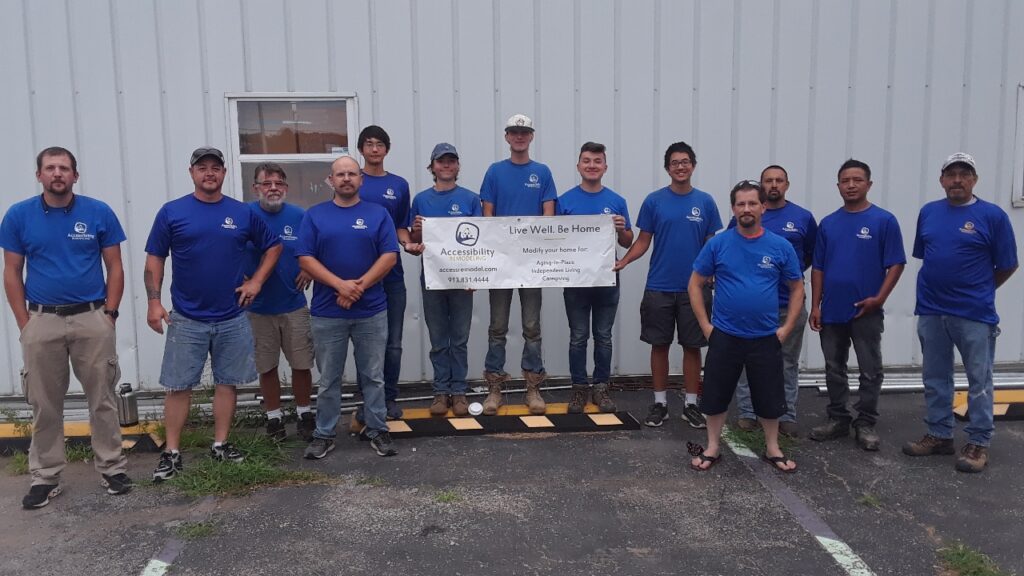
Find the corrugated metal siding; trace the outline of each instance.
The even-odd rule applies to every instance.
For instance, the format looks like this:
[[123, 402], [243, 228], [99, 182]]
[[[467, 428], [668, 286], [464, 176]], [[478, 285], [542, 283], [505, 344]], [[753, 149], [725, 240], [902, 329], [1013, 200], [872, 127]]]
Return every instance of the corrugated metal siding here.
[[[786, 165], [791, 175], [790, 199], [811, 209], [819, 219], [839, 206], [834, 170], [851, 155], [872, 164], [875, 184], [869, 198], [899, 216], [909, 253], [918, 206], [943, 194], [936, 180], [941, 159], [957, 149], [975, 153], [981, 177], [977, 193], [1009, 210], [1019, 236], [1024, 236], [1024, 212], [1010, 209], [1017, 85], [1024, 75], [1024, 39], [1009, 32], [1024, 28], [1024, 5], [1017, 2], [787, 1], [564, 0], [280, 1], [1, 0], [0, 63], [6, 82], [0, 101], [5, 138], [0, 139], [0, 157], [8, 183], [0, 194], [0, 210], [39, 190], [32, 173], [33, 154], [46, 145], [64, 145], [77, 153], [83, 174], [77, 191], [110, 202], [129, 234], [124, 249], [128, 285], [117, 342], [125, 376], [155, 390], [164, 340], [145, 326], [146, 301], [141, 279], [146, 234], [160, 204], [190, 191], [186, 157], [193, 147], [207, 142], [228, 148], [226, 93], [346, 91], [358, 94], [359, 125], [381, 124], [395, 143], [386, 165], [420, 191], [432, 183], [423, 165], [433, 144], [447, 139], [463, 151], [461, 183], [476, 190], [488, 163], [508, 155], [501, 133], [502, 120], [516, 111], [532, 115], [539, 126], [533, 156], [551, 166], [560, 191], [576, 184], [575, 161], [580, 142], [594, 140], [609, 144], [611, 168], [605, 182], [628, 199], [634, 219], [646, 193], [667, 183], [660, 161], [666, 145], [682, 138], [695, 146], [700, 162], [694, 182], [717, 197], [722, 214], [728, 215], [727, 190], [736, 179], [756, 176], [768, 162]], [[638, 307], [646, 275], [647, 258], [625, 271], [615, 353], [618, 374], [648, 373], [648, 347], [638, 342]], [[912, 314], [917, 263], [912, 261], [887, 306], [886, 362], [895, 365], [917, 364], [920, 358]], [[410, 285], [402, 379], [415, 380], [430, 376], [415, 259], [404, 257]], [[1003, 332], [996, 358], [1007, 363], [1024, 360], [1024, 307], [1020, 274], [998, 293]], [[568, 334], [560, 292], [545, 292], [544, 325], [546, 365], [551, 374], [566, 375]], [[20, 350], [12, 315], [2, 313], [4, 374], [0, 379], [0, 395], [19, 394]], [[479, 374], [486, 346], [487, 298], [477, 294], [470, 353], [472, 374]], [[805, 339], [807, 366], [823, 366], [816, 335]], [[522, 340], [511, 337], [508, 368], [515, 368]], [[228, 188], [240, 196], [239, 183], [228, 181]]]

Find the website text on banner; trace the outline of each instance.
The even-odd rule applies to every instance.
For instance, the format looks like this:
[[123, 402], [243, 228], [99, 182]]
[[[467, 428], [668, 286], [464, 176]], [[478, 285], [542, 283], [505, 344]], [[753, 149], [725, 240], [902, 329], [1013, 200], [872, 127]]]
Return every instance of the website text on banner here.
[[468, 289], [612, 286], [616, 284], [616, 275], [612, 270], [615, 259], [615, 231], [612, 215], [591, 216], [431, 218], [424, 221], [422, 230], [424, 247], [423, 260], [426, 288], [430, 290], [461, 288]]

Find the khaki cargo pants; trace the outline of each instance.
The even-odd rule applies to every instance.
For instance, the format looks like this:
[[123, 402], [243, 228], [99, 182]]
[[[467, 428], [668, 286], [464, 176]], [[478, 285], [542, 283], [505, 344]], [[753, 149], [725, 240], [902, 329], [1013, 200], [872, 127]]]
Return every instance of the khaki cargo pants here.
[[82, 386], [88, 403], [95, 469], [102, 474], [112, 475], [127, 472], [127, 460], [122, 451], [122, 441], [114, 389], [120, 377], [115, 340], [115, 329], [100, 307], [99, 309], [70, 316], [33, 312], [20, 337], [24, 363], [22, 374], [23, 391], [33, 410], [33, 429], [29, 457], [29, 468], [33, 484], [58, 484], [59, 476], [65, 465], [63, 417], [64, 403], [70, 380], [69, 363]]

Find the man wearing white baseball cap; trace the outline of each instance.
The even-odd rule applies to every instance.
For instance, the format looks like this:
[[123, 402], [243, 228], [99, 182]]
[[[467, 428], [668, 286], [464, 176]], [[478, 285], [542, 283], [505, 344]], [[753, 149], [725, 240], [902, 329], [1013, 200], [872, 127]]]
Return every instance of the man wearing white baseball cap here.
[[[546, 165], [530, 160], [529, 149], [534, 137], [533, 120], [522, 114], [515, 114], [508, 119], [505, 128], [505, 139], [510, 148], [510, 158], [492, 164], [486, 172], [480, 190], [484, 216], [550, 216], [555, 214], [556, 191], [550, 169]], [[526, 402], [531, 413], [537, 415], [546, 413], [546, 406], [538, 387], [546, 378], [542, 356], [540, 316], [542, 303], [542, 290], [538, 288], [519, 288], [524, 344], [521, 366], [526, 384]], [[494, 415], [503, 402], [502, 384], [510, 379], [504, 368], [506, 355], [505, 351], [513, 289], [491, 289], [489, 293], [490, 309], [490, 322], [488, 332], [488, 350], [485, 360], [484, 376], [488, 384], [489, 393], [484, 403], [484, 415]]]
[[954, 347], [960, 352], [969, 385], [968, 398], [969, 423], [964, 430], [969, 438], [955, 464], [956, 471], [981, 472], [988, 463], [988, 450], [993, 432], [993, 365], [999, 318], [995, 309], [995, 291], [1008, 280], [1018, 267], [1016, 243], [1011, 223], [1005, 211], [997, 205], [978, 198], [972, 193], [978, 179], [974, 157], [965, 153], [955, 153], [942, 164], [939, 181], [947, 197], [928, 203], [920, 210], [912, 256], [923, 261], [917, 280], [917, 299], [918, 333], [923, 352], [922, 377], [925, 389], [927, 432], [921, 440], [905, 444], [902, 451], [909, 456], [950, 455], [955, 452], [953, 439]]

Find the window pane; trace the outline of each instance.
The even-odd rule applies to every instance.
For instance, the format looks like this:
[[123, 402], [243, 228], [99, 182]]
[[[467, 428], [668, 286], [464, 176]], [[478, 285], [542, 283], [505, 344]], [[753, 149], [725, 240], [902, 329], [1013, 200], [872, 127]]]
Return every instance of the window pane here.
[[239, 143], [241, 154], [304, 154], [340, 153], [340, 149], [348, 147], [346, 104], [344, 100], [322, 101], [238, 101]]
[[[287, 180], [289, 187], [286, 201], [306, 208], [318, 203], [329, 200], [333, 197], [333, 190], [326, 180], [329, 174], [331, 161], [308, 161], [278, 162], [287, 173]], [[257, 195], [253, 189], [254, 171], [259, 162], [245, 162], [241, 163], [243, 187], [243, 197], [246, 202], [257, 200]]]

